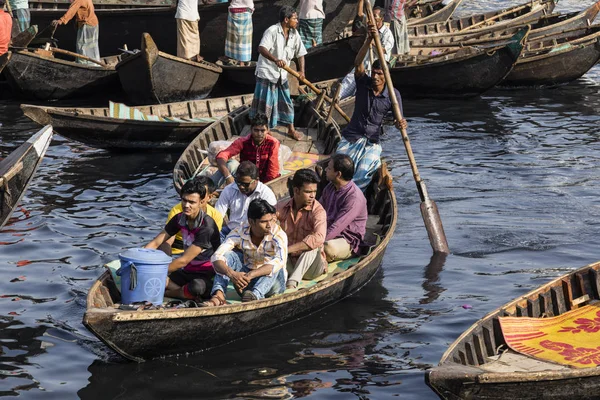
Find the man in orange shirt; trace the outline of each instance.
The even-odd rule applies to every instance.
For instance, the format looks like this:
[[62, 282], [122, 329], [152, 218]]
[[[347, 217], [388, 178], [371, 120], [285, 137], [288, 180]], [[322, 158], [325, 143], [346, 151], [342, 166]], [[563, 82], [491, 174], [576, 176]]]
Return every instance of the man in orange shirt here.
[[10, 43], [11, 38], [12, 22], [12, 18], [8, 13], [4, 12], [5, 0], [0, 0], [0, 56], [8, 52], [8, 48]]
[[[91, 0], [71, 0], [72, 4], [62, 18], [52, 21], [52, 26], [65, 25], [76, 15], [76, 22], [78, 27], [76, 45], [76, 49], [77, 53], [96, 60], [100, 60], [98, 43], [99, 31], [99, 23], [94, 10], [94, 6]], [[84, 60], [78, 59], [78, 63], [91, 63]]]

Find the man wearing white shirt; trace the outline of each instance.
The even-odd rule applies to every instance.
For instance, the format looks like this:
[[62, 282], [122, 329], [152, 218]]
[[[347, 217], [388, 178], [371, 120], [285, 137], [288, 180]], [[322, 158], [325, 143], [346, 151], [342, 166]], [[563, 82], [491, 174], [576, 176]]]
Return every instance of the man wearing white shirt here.
[[177, 57], [188, 59], [197, 59], [200, 52], [200, 36], [198, 26], [198, 22], [200, 18], [198, 10], [198, 0], [178, 0], [176, 14], [175, 16], [177, 24]]
[[322, 43], [322, 33], [323, 21], [325, 17], [323, 6], [323, 0], [300, 0], [299, 21], [299, 25], [298, 30], [306, 49], [309, 49]]
[[289, 65], [292, 58], [297, 58], [299, 74], [303, 79], [305, 70], [304, 65], [304, 56], [307, 52], [297, 31], [298, 17], [295, 9], [289, 6], [283, 6], [280, 11], [280, 22], [268, 28], [265, 32], [259, 45], [259, 56], [255, 73], [257, 81], [250, 113], [250, 119], [259, 112], [265, 113], [269, 119], [269, 128], [275, 128], [278, 124], [288, 126], [288, 135], [298, 140], [302, 137], [294, 128], [294, 109], [290, 94], [287, 73], [282, 67]]
[[235, 181], [224, 188], [214, 208], [225, 216], [229, 210], [229, 220], [227, 224], [223, 224], [221, 232], [221, 239], [224, 241], [228, 233], [237, 228], [245, 222], [247, 218], [248, 207], [251, 201], [255, 199], [263, 199], [273, 206], [277, 203], [275, 195], [270, 188], [258, 180], [258, 169], [255, 164], [249, 161], [243, 161], [236, 170]]

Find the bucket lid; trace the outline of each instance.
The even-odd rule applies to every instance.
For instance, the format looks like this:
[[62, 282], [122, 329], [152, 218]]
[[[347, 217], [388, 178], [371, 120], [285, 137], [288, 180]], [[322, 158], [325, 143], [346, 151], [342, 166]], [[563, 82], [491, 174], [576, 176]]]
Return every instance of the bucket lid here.
[[134, 248], [125, 251], [118, 256], [127, 261], [142, 263], [147, 264], [167, 264], [172, 261], [171, 257], [167, 255], [162, 251], [154, 249], [140, 248]]

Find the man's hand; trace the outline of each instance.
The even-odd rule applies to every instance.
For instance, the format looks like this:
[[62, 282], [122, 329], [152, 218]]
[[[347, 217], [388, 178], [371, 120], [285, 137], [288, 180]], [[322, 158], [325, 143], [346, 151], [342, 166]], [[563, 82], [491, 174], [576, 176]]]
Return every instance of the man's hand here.
[[303, 80], [307, 78], [305, 78], [305, 74], [304, 72], [300, 72], [298, 73], [299, 75], [300, 80]]
[[397, 129], [402, 130], [406, 130], [408, 125], [406, 119], [401, 119], [400, 121], [396, 121], [395, 125]]
[[378, 31], [375, 25], [370, 23], [368, 25], [368, 33], [370, 37], [370, 38], [374, 39], [375, 37], [378, 33]]
[[233, 176], [229, 175], [226, 179], [226, 183], [229, 184], [233, 183], [235, 182], [235, 178], [234, 180]]
[[278, 58], [275, 62], [278, 67], [283, 68], [283, 67], [287, 65], [286, 64], [285, 60], [279, 59]]
[[57, 27], [60, 23], [59, 20], [53, 20], [51, 23], [51, 24], [53, 27]]
[[248, 279], [247, 275], [245, 273], [233, 271], [230, 277], [231, 280], [237, 290], [241, 292], [241, 291], [247, 287], [251, 279]]

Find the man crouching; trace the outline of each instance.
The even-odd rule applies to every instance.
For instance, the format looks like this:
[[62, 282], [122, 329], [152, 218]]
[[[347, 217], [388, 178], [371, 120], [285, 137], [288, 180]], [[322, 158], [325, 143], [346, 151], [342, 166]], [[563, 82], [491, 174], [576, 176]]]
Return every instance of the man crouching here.
[[214, 254], [212, 260], [216, 274], [213, 287], [211, 299], [201, 305], [208, 306], [218, 306], [226, 303], [227, 284], [231, 280], [236, 290], [241, 296], [243, 302], [253, 301], [281, 293], [285, 290], [286, 279], [287, 243], [287, 236], [277, 223], [276, 216], [276, 209], [264, 199], [255, 199], [250, 202], [247, 215], [248, 220], [230, 233]]

